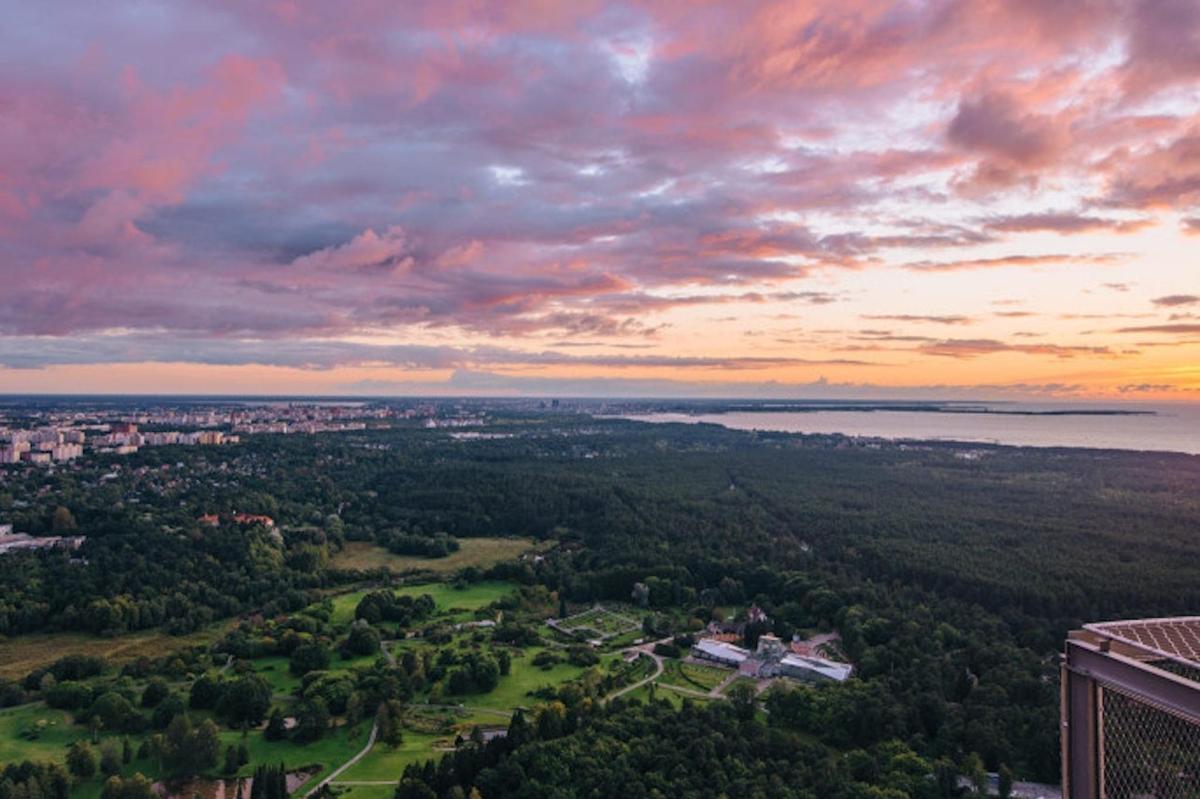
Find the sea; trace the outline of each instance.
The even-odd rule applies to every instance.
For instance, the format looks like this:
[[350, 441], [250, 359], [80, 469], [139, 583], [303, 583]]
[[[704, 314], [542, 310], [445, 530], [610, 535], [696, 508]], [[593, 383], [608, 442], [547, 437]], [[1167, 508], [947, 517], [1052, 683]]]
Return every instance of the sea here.
[[914, 410], [869, 404], [860, 409], [825, 409], [817, 405], [800, 410], [733, 410], [717, 413], [657, 413], [626, 416], [640, 421], [663, 422], [710, 423], [741, 430], [758, 430], [818, 434], [839, 434], [897, 440], [954, 441], [1037, 447], [1066, 447], [1175, 452], [1200, 454], [1200, 404], [1085, 404], [1004, 402], [1000, 403], [958, 403], [938, 405], [931, 409]]

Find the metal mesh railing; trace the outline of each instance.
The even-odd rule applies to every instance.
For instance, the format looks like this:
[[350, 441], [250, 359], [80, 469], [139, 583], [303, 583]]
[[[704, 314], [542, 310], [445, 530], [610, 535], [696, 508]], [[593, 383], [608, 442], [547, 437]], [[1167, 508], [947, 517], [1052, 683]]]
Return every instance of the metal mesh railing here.
[[1106, 686], [1101, 687], [1103, 797], [1107, 799], [1200, 799], [1200, 726]]

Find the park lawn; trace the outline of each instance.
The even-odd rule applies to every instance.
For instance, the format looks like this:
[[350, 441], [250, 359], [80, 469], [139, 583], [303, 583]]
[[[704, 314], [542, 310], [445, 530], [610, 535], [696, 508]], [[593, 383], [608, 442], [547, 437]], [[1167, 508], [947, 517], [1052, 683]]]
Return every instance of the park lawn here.
[[[468, 585], [462, 588], [455, 588], [451, 583], [439, 582], [406, 585], [394, 589], [397, 595], [419, 596], [427, 593], [433, 598], [439, 615], [450, 615], [474, 611], [484, 607], [513, 591], [515, 584], [503, 581], [488, 581]], [[355, 609], [367, 591], [357, 591], [332, 597], [333, 609], [330, 622], [337, 625], [345, 625], [353, 621]]]
[[340, 782], [333, 784], [340, 790], [339, 799], [392, 799], [396, 789], [394, 783], [389, 782], [385, 784], [371, 785], [346, 785]]
[[605, 667], [612, 671], [619, 669], [626, 675], [627, 684], [637, 682], [652, 675], [656, 669], [653, 659], [647, 655], [642, 655], [631, 662], [625, 662], [623, 655], [612, 654], [604, 662], [611, 664]]
[[356, 669], [371, 668], [377, 659], [382, 656], [382, 652], [377, 652], [373, 654], [363, 655], [355, 655], [348, 658], [344, 658], [336, 651], [332, 655], [329, 671], [333, 672], [340, 671], [351, 671]]
[[[664, 701], [670, 704], [674, 709], [680, 709], [686, 701], [703, 704], [713, 700], [687, 695], [656, 685], [653, 693], [654, 701]], [[651, 700], [651, 683], [619, 697], [623, 700], [628, 699], [636, 699], [648, 704]]]
[[370, 753], [339, 777], [340, 780], [353, 781], [399, 780], [405, 767], [414, 762], [422, 762], [428, 759], [439, 757], [443, 752], [435, 749], [435, 745], [453, 746], [453, 735], [448, 741], [445, 736], [416, 732], [407, 729], [403, 730], [403, 742], [396, 750], [380, 742], [376, 742]]
[[722, 692], [722, 695], [728, 696], [735, 686], [742, 684], [748, 684], [757, 690], [757, 680], [749, 677], [739, 677], [728, 684]]
[[64, 656], [78, 654], [104, 657], [111, 665], [119, 666], [143, 656], [157, 659], [172, 651], [210, 643], [220, 637], [229, 626], [229, 622], [222, 622], [186, 636], [172, 636], [157, 630], [140, 631], [111, 638], [105, 638], [79, 633], [43, 633], [23, 635], [4, 640], [0, 647], [0, 679], [19, 679], [38, 668], [46, 666]]
[[493, 691], [483, 694], [474, 694], [461, 697], [445, 697], [447, 702], [461, 702], [469, 708], [473, 707], [497, 709], [510, 711], [519, 707], [530, 707], [544, 700], [529, 696], [527, 692], [549, 685], [557, 685], [576, 678], [587, 669], [564, 662], [557, 663], [548, 670], [533, 666], [531, 660], [543, 648], [532, 648], [513, 655], [510, 674], [501, 677], [498, 685]]
[[[0, 763], [12, 763], [26, 760], [64, 762], [67, 748], [75, 739], [90, 738], [87, 728], [73, 725], [71, 714], [65, 711], [49, 708], [40, 702], [0, 711]], [[28, 740], [20, 734], [40, 721], [45, 722], [40, 737], [35, 740]]]
[[668, 684], [675, 685], [695, 691], [709, 691], [716, 687], [731, 674], [732, 670], [703, 665], [688, 663], [677, 660], [670, 659], [664, 661], [664, 672], [658, 681]]
[[[95, 777], [73, 784], [70, 793], [72, 799], [100, 799], [106, 778], [98, 773]], [[153, 780], [158, 780], [158, 763], [150, 758], [140, 759], [135, 758], [130, 764], [124, 766], [119, 774], [124, 777], [131, 777], [137, 772]], [[140, 741], [137, 737], [131, 737], [135, 750]]]
[[[66, 752], [71, 743], [80, 739], [91, 740], [87, 729], [71, 724], [71, 714], [37, 703], [0, 711], [0, 764], [29, 760], [65, 763]], [[268, 742], [257, 729], [244, 737], [241, 732], [225, 730], [221, 731], [222, 757], [225, 746], [245, 743], [250, 752], [250, 764], [242, 768], [240, 773], [244, 776], [251, 775], [256, 764], [283, 762], [290, 769], [319, 764], [323, 770], [314, 780], [348, 760], [365, 745], [371, 725], [363, 721], [351, 735], [343, 726], [319, 741], [304, 746], [288, 741]], [[99, 796], [104, 781], [99, 778], [93, 778], [74, 787], [71, 795], [88, 799]], [[153, 778], [157, 773], [157, 764], [148, 760], [136, 760], [121, 771], [127, 776], [139, 771]], [[46, 721], [39, 739], [27, 740], [19, 734], [40, 720]], [[130, 735], [130, 740], [136, 750], [144, 736]], [[101, 742], [111, 739], [119, 744], [122, 737], [102, 735]], [[192, 713], [194, 722], [200, 717]]]
[[353, 570], [368, 570], [382, 568], [394, 573], [401, 573], [413, 571], [427, 571], [439, 574], [449, 574], [470, 567], [486, 569], [502, 562], [512, 560], [535, 547], [533, 539], [481, 537], [459, 539], [460, 549], [444, 558], [429, 558], [391, 553], [385, 548], [371, 542], [353, 541], [346, 544], [343, 550], [332, 557], [331, 566], [336, 569]]
[[698, 664], [683, 662], [679, 667], [682, 676], [690, 683], [692, 687], [707, 691], [714, 689], [732, 674], [733, 670]]
[[371, 726], [370, 721], [363, 721], [351, 732], [344, 724], [319, 740], [305, 745], [300, 745], [289, 740], [281, 741], [267, 741], [261, 731], [253, 730], [243, 737], [242, 732], [223, 730], [220, 735], [222, 746], [222, 757], [226, 746], [245, 743], [249, 751], [250, 763], [239, 770], [240, 776], [251, 776], [256, 765], [283, 763], [288, 770], [317, 765], [321, 767], [320, 772], [314, 775], [306, 785], [312, 785], [330, 771], [347, 761], [366, 745]]
[[290, 671], [290, 663], [289, 658], [282, 656], [270, 656], [255, 659], [251, 661], [255, 672], [261, 676], [269, 683], [276, 694], [290, 694], [301, 685], [301, 678], [293, 675]]
[[664, 658], [664, 670], [657, 682], [682, 686], [688, 688], [697, 688], [685, 679], [680, 671], [680, 661], [676, 659], [672, 659]]
[[602, 645], [604, 650], [615, 651], [627, 648], [634, 645], [637, 640], [645, 637], [644, 632], [639, 628], [618, 635], [605, 640]]
[[[0, 711], [0, 764], [16, 763], [26, 760], [64, 764], [69, 745], [77, 740], [91, 741], [91, 734], [85, 727], [72, 725], [70, 712], [49, 708], [40, 702]], [[71, 795], [76, 799], [99, 799], [105, 778], [97, 776], [72, 786]], [[147, 759], [137, 759], [122, 768], [122, 775], [129, 776], [137, 772], [152, 776], [157, 773], [157, 763]], [[145, 736], [138, 735], [122, 736], [101, 734], [100, 745], [92, 746], [98, 756], [100, 746], [110, 739], [120, 747], [123, 737], [128, 737], [135, 751]], [[38, 739], [28, 740], [20, 736], [21, 732], [40, 720], [46, 722]]]
[[410, 729], [415, 735], [424, 732], [440, 732], [450, 738], [458, 734], [467, 737], [475, 726], [485, 729], [507, 728], [511, 718], [511, 711], [490, 708], [443, 705], [428, 705], [414, 704], [408, 706], [405, 720], [406, 736]]

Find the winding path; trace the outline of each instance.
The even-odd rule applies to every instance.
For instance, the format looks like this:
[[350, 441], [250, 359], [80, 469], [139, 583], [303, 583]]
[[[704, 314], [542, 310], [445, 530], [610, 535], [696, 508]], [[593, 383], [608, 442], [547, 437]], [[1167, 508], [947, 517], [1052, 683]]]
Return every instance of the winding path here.
[[662, 675], [664, 670], [664, 666], [662, 657], [646, 649], [638, 648], [636, 651], [642, 656], [650, 657], [655, 662], [655, 672], [651, 675], [635, 683], [620, 689], [606, 696], [602, 701], [606, 703], [625, 694], [636, 690], [652, 682]]
[[728, 698], [722, 695], [689, 688], [664, 682], [658, 684], [658, 688], [675, 692], [683, 695], [701, 699], [717, 699], [724, 700]]
[[378, 732], [378, 722], [374, 721], [369, 736], [364, 748], [328, 775], [315, 786], [303, 794], [305, 798], [312, 796], [318, 792], [324, 787], [335, 780], [339, 776], [357, 763], [370, 752], [376, 740]]

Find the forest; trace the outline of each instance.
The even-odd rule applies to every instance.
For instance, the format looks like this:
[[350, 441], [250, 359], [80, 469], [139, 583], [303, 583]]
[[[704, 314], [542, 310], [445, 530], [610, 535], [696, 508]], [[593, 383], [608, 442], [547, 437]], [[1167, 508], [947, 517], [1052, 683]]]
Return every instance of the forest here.
[[[408, 767], [396, 796], [593, 796], [618, 779], [627, 796], [955, 796], [954, 778], [983, 768], [1050, 783], [1058, 781], [1057, 654], [1065, 633], [1085, 621], [1195, 613], [1200, 604], [1200, 458], [1173, 454], [855, 441], [841, 437], [737, 432], [706, 425], [655, 425], [570, 415], [507, 412], [490, 419], [486, 438], [466, 440], [415, 427], [307, 437], [260, 436], [217, 453], [166, 447], [49, 473], [7, 471], [0, 485], [0, 513], [23, 531], [87, 535], [80, 551], [13, 554], [0, 558], [0, 634], [12, 637], [57, 630], [117, 637], [148, 628], [184, 635], [231, 617], [288, 617], [331, 593], [385, 579], [368, 571], [339, 570], [331, 564], [345, 541], [373, 541], [386, 550], [437, 558], [470, 538], [519, 536], [544, 542], [543, 554], [457, 575], [466, 584], [487, 579], [543, 588], [561, 603], [629, 602], [637, 584], [647, 613], [669, 632], [685, 633], [735, 607], [760, 605], [781, 639], [802, 631], [836, 631], [856, 674], [848, 683], [770, 695], [742, 716], [735, 703], [674, 708], [659, 701], [619, 700], [606, 705], [575, 695], [553, 698], [562, 711], [530, 710], [531, 733], [509, 731], [504, 744], [469, 742], [439, 763]], [[502, 664], [488, 653], [430, 663], [459, 694], [493, 687]], [[357, 617], [367, 623], [419, 624], [432, 610], [431, 603], [366, 592]], [[200, 515], [238, 512], [270, 515], [277, 526], [197, 523]], [[657, 755], [648, 761], [630, 741], [657, 740]], [[234, 638], [222, 644], [230, 652], [253, 643]]]

